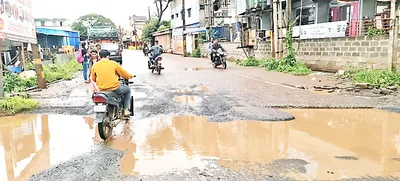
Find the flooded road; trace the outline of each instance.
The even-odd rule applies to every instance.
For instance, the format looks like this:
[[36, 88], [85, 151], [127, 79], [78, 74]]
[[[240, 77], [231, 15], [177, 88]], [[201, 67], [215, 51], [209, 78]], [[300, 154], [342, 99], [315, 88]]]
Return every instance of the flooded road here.
[[[0, 180], [26, 180], [32, 175], [64, 162], [68, 162], [85, 153], [89, 153], [94, 145], [103, 145], [103, 149], [111, 148], [116, 151], [122, 151], [123, 155], [118, 159], [119, 171], [122, 176], [151, 175], [155, 176], [165, 173], [181, 172], [196, 167], [200, 169], [208, 167], [215, 161], [215, 169], [226, 168], [233, 172], [245, 168], [255, 173], [289, 178], [297, 180], [320, 179], [326, 180], [363, 177], [368, 176], [400, 177], [400, 114], [377, 110], [337, 110], [333, 109], [303, 110], [283, 110], [290, 113], [296, 117], [295, 121], [281, 122], [237, 121], [219, 123], [207, 122], [208, 117], [190, 116], [164, 116], [134, 121], [124, 125], [120, 125], [115, 129], [113, 138], [105, 142], [100, 141], [93, 120], [84, 117], [59, 115], [23, 115], [0, 119]], [[253, 164], [262, 165], [253, 169]]]

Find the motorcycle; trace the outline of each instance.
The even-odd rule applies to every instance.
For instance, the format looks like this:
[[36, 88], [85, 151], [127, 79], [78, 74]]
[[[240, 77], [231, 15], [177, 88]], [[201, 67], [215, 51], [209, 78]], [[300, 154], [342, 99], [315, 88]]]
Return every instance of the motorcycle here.
[[162, 62], [161, 64], [162, 59], [161, 55], [160, 55], [156, 57], [154, 63], [153, 61], [154, 65], [152, 66], [151, 66], [152, 64], [150, 59], [149, 58], [148, 64], [148, 68], [152, 70], [151, 71], [153, 74], [155, 70], [158, 74], [159, 75], [161, 74], [161, 70], [165, 69], [164, 68], [163, 66], [162, 68]]
[[144, 56], [148, 56], [148, 52], [149, 48], [148, 47], [144, 47], [143, 50]]
[[216, 68], [221, 65], [222, 65], [225, 70], [227, 67], [227, 61], [226, 63], [227, 57], [227, 53], [223, 51], [220, 49], [217, 50], [212, 50], [213, 58], [212, 66], [213, 64], [214, 68]]
[[[121, 101], [121, 97], [113, 92], [96, 92], [92, 94], [92, 99], [94, 103], [94, 111], [96, 116], [94, 122], [98, 124], [98, 131], [100, 136], [103, 140], [107, 140], [112, 134], [113, 128], [122, 122], [127, 121], [123, 114], [123, 106]], [[131, 96], [130, 101], [130, 116], [134, 116], [134, 103], [133, 96]], [[128, 85], [133, 83], [126, 79], [119, 79], [121, 84]]]

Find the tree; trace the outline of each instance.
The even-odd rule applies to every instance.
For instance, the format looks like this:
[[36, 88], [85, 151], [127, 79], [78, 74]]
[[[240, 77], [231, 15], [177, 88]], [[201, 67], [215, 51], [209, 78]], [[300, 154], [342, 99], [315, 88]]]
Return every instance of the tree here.
[[154, 25], [156, 25], [156, 29], [158, 29], [161, 25], [162, 20], [161, 20], [164, 13], [167, 9], [169, 5], [173, 0], [154, 0], [154, 4], [156, 5], [157, 10], [156, 14], [157, 18], [156, 24]]
[[163, 20], [158, 23], [158, 19], [156, 18], [152, 18], [144, 25], [143, 30], [142, 39], [146, 41], [148, 41], [152, 40], [152, 33], [154, 33], [154, 32], [168, 29], [171, 27], [171, 23], [172, 22]]
[[116, 26], [114, 22], [110, 19], [98, 14], [90, 14], [82, 16], [75, 21], [72, 25], [72, 29], [79, 32], [81, 36], [87, 36], [87, 30], [89, 26], [110, 26], [114, 28], [116, 28]]

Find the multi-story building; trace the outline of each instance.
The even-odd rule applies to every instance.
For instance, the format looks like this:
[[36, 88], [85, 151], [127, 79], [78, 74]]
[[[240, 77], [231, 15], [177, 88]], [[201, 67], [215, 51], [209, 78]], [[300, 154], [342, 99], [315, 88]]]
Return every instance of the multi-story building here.
[[[185, 0], [185, 7], [184, 12], [185, 10], [186, 29], [185, 33], [187, 34], [186, 39], [187, 44], [186, 49], [188, 53], [192, 53], [192, 52], [197, 46], [196, 41], [199, 33], [206, 30], [205, 28], [200, 26], [200, 17], [199, 10], [200, 6], [199, 4], [199, 0]], [[172, 48], [174, 53], [179, 54], [183, 54], [183, 31], [182, 24], [183, 26], [182, 16], [182, 0], [173, 0], [170, 5], [171, 29], [172, 27]]]

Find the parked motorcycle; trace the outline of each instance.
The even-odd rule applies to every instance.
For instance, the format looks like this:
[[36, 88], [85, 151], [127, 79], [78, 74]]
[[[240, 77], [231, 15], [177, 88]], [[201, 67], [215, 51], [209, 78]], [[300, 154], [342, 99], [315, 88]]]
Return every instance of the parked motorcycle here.
[[159, 75], [161, 74], [161, 70], [165, 69], [164, 68], [163, 66], [162, 68], [162, 59], [161, 55], [160, 55], [156, 57], [154, 63], [154, 64], [155, 65], [151, 66], [152, 64], [149, 58], [148, 64], [148, 68], [152, 70], [151, 71], [153, 74], [155, 70], [158, 74]]
[[[121, 97], [113, 92], [96, 92], [92, 94], [92, 99], [95, 104], [94, 107], [94, 111], [96, 115], [94, 122], [98, 124], [98, 130], [100, 137], [104, 140], [108, 139], [112, 134], [113, 128], [122, 122], [127, 121], [123, 114], [123, 106], [121, 101]], [[134, 116], [134, 103], [133, 96], [131, 96], [130, 101], [130, 116]], [[129, 80], [123, 79], [119, 79], [120, 83], [126, 85], [132, 84], [134, 82], [129, 82]]]
[[148, 52], [149, 48], [148, 47], [144, 47], [143, 50], [144, 56], [148, 56]]
[[226, 63], [227, 57], [227, 53], [223, 51], [220, 49], [217, 50], [212, 50], [213, 58], [212, 66], [213, 64], [214, 68], [216, 68], [221, 65], [222, 65], [225, 70], [227, 67], [227, 61]]

